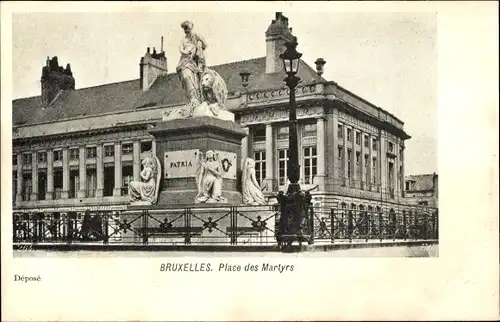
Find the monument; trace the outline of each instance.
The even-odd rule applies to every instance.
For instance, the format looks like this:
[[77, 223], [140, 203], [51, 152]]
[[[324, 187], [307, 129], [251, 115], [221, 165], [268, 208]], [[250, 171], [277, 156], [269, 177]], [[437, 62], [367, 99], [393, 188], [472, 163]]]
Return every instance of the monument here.
[[193, 22], [186, 21], [180, 24], [185, 34], [179, 49], [181, 56], [176, 70], [187, 98], [187, 105], [166, 110], [162, 115], [162, 121], [149, 131], [156, 139], [156, 149], [157, 157], [161, 162], [163, 170], [157, 204], [162, 206], [204, 204], [242, 204], [242, 195], [237, 189], [237, 174], [240, 170], [241, 139], [246, 135], [239, 124], [234, 122], [234, 114], [224, 108], [228, 93], [225, 82], [217, 72], [207, 67], [205, 52], [207, 44], [202, 36], [193, 32]]

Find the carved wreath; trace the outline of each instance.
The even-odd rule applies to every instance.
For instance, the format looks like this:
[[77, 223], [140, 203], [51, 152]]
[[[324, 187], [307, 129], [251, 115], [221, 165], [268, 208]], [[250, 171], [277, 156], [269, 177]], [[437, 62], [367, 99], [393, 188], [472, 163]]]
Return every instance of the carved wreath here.
[[222, 167], [225, 172], [227, 172], [231, 166], [232, 165], [230, 161], [228, 160], [230, 159], [225, 158], [220, 162], [222, 163]]

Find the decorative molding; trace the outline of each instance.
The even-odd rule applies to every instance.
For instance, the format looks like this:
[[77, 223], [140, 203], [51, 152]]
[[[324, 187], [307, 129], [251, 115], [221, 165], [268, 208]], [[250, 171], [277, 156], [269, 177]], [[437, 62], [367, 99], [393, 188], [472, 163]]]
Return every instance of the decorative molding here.
[[305, 146], [316, 146], [317, 138], [315, 137], [305, 137], [303, 138], [302, 139], [302, 145]]
[[[263, 101], [267, 101], [288, 98], [291, 91], [287, 88], [281, 88], [279, 89], [271, 89], [259, 91], [248, 93], [248, 99], [250, 102]], [[298, 86], [295, 90], [296, 97], [313, 94], [320, 94], [320, 89], [319, 84], [310, 84], [308, 85]]]
[[[240, 122], [241, 125], [244, 126], [255, 124], [261, 124], [265, 122], [274, 122], [287, 121], [289, 116], [289, 110], [285, 107], [275, 108], [269, 107], [265, 109], [249, 111], [249, 112], [241, 115]], [[300, 119], [310, 118], [322, 116], [324, 112], [323, 107], [319, 106], [312, 107], [297, 107], [297, 118]]]
[[32, 150], [52, 150], [57, 149], [101, 144], [113, 143], [129, 140], [151, 140], [152, 136], [145, 130], [136, 129], [117, 132], [103, 132], [95, 133], [91, 131], [86, 133], [83, 135], [76, 135], [70, 134], [53, 136], [53, 137], [43, 137], [23, 140], [19, 139], [13, 142], [13, 153], [20, 153], [21, 151]]

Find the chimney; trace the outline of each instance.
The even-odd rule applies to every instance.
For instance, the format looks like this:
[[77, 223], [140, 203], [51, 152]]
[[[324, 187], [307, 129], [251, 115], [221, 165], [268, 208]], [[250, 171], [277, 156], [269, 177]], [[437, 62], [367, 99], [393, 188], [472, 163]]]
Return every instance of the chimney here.
[[294, 40], [291, 29], [288, 25], [288, 18], [284, 16], [281, 12], [276, 12], [275, 18], [271, 23], [265, 33], [266, 37], [266, 73], [275, 73], [281, 71], [283, 68], [283, 64], [279, 56], [285, 49], [285, 42]]
[[316, 67], [316, 71], [319, 76], [321, 76], [323, 74], [324, 70], [324, 66], [326, 63], [326, 61], [322, 58], [318, 58], [315, 62]]
[[52, 101], [56, 98], [59, 93], [64, 90], [75, 90], [75, 80], [72, 73], [71, 68], [69, 62], [65, 68], [59, 65], [57, 56], [54, 56], [51, 60], [48, 56], [46, 60], [46, 65], [42, 68], [41, 85], [41, 96], [42, 102], [44, 107], [48, 107]]
[[165, 54], [163, 50], [163, 38], [162, 36], [161, 52], [157, 54], [155, 47], [153, 47], [153, 53], [150, 52], [150, 47], [148, 47], [145, 55], [141, 58], [140, 63], [140, 86], [143, 91], [147, 91], [152, 85], [154, 83], [158, 76], [167, 74], [167, 60]]
[[433, 184], [434, 192], [434, 196], [437, 200], [438, 196], [438, 176], [434, 171], [433, 176]]

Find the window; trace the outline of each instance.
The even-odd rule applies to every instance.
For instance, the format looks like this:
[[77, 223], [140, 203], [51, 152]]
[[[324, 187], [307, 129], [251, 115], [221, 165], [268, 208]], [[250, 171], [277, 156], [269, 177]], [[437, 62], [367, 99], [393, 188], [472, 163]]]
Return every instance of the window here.
[[407, 181], [405, 183], [405, 190], [410, 190], [410, 183], [411, 182]]
[[127, 143], [122, 145], [122, 154], [125, 155], [129, 155], [133, 153], [133, 145], [131, 143]]
[[133, 180], [133, 176], [132, 174], [128, 174], [128, 175], [123, 176], [123, 193], [124, 195], [128, 194], [129, 185]]
[[361, 154], [360, 152], [356, 152], [356, 164], [360, 164]]
[[343, 138], [343, 126], [342, 124], [338, 124], [338, 138]]
[[104, 145], [105, 155], [107, 157], [113, 157], [114, 155], [114, 145], [106, 145], [105, 147]]
[[337, 151], [338, 155], [337, 157], [340, 161], [343, 157], [343, 148], [342, 146], [338, 146], [338, 153]]
[[401, 185], [404, 179], [403, 178], [403, 169], [401, 165], [399, 168], [397, 179], [398, 181], [397, 183], [398, 187], [401, 187]]
[[317, 152], [316, 147], [305, 147], [303, 152], [304, 152], [303, 160], [304, 168], [304, 183], [307, 184], [312, 184], [314, 176], [317, 174]]
[[365, 176], [365, 182], [369, 182], [369, 155], [367, 154], [365, 154], [364, 157]]
[[389, 161], [388, 168], [388, 180], [389, 186], [392, 190], [394, 187], [394, 163], [390, 162]]
[[54, 186], [54, 199], [61, 199], [62, 190], [63, 184], [63, 172], [61, 168], [55, 168], [53, 173], [54, 179], [53, 178]]
[[348, 128], [347, 131], [347, 141], [352, 142], [352, 129]]
[[373, 138], [372, 146], [373, 150], [377, 151], [375, 150], [377, 150], [377, 139], [375, 138]]
[[376, 174], [377, 162], [377, 158], [374, 157], [372, 160], [372, 182], [375, 183], [376, 181]]
[[29, 153], [25, 153], [23, 154], [22, 155], [23, 165], [31, 165], [32, 161], [32, 155]]
[[266, 152], [262, 151], [260, 151], [254, 153], [255, 166], [256, 178], [259, 184], [260, 186], [266, 177]]
[[152, 141], [145, 141], [140, 143], [140, 149], [141, 153], [148, 152], [148, 151], [152, 151]]
[[394, 144], [391, 142], [389, 142], [388, 147], [388, 151], [391, 153], [395, 152], [394, 151]]
[[262, 142], [266, 140], [266, 130], [264, 126], [256, 126], [253, 133], [253, 142]]
[[43, 162], [47, 162], [47, 153], [45, 152], [38, 152], [38, 162], [42, 163]]
[[12, 174], [12, 196], [13, 202], [15, 202], [17, 193], [17, 171], [13, 171]]
[[422, 206], [428, 206], [428, 201], [419, 201], [418, 204]]
[[279, 128], [278, 127], [277, 134], [277, 140], [287, 140], [288, 138], [289, 132], [289, 128], [288, 126], [284, 126]]
[[14, 154], [12, 156], [12, 164], [13, 166], [17, 165], [17, 156], [18, 155]]
[[350, 180], [352, 173], [351, 174], [352, 169], [351, 171], [352, 154], [352, 150], [348, 150], [347, 159], [348, 157], [347, 161], [348, 173], [348, 177]]
[[366, 135], [364, 137], [364, 145], [365, 147], [369, 147], [369, 137], [370, 136]]
[[30, 200], [30, 196], [32, 192], [32, 179], [31, 174], [25, 174], [23, 177], [23, 181], [22, 190], [23, 200], [26, 201]]
[[79, 160], [79, 149], [75, 148], [71, 149], [70, 150], [70, 160]]
[[360, 132], [356, 132], [355, 136], [356, 144], [359, 145], [361, 144], [361, 134]]
[[133, 177], [130, 175], [126, 175], [128, 176], [123, 177], [123, 185], [124, 195], [127, 194], [128, 194], [129, 184], [133, 181]]
[[315, 124], [305, 124], [303, 130], [303, 137], [315, 137], [317, 134], [317, 125]]
[[288, 153], [288, 149], [282, 149], [278, 150], [278, 181], [280, 186], [282, 186], [286, 184], [287, 177], [287, 173]]
[[96, 147], [87, 147], [86, 150], [86, 158], [95, 158], [96, 156]]
[[86, 180], [87, 188], [86, 186], [87, 192], [87, 196], [88, 198], [92, 198], [95, 197], [96, 188], [97, 184], [96, 175], [96, 170], [94, 169], [87, 169], [87, 175]]

